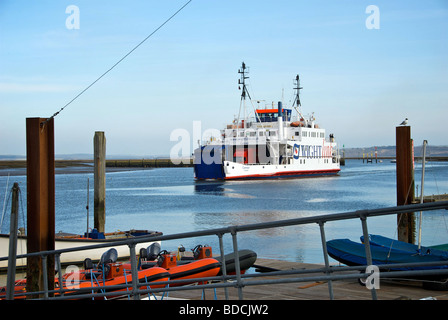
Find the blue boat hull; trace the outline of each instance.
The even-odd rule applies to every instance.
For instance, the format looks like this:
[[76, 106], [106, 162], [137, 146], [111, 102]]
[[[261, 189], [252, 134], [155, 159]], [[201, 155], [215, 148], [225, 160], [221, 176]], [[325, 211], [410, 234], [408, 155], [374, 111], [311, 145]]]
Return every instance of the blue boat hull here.
[[[448, 257], [431, 254], [426, 254], [422, 255], [388, 248], [380, 246], [371, 245], [372, 263], [375, 265], [400, 264], [405, 263], [410, 263], [431, 262], [446, 261], [447, 265], [437, 266], [414, 267], [398, 268], [388, 268], [388, 270], [400, 271], [409, 270], [420, 270], [443, 269], [448, 269]], [[354, 242], [348, 239], [335, 239], [327, 242], [327, 248], [329, 256], [338, 261], [349, 266], [360, 266], [367, 265], [367, 262], [364, 244]]]
[[[396, 240], [379, 235], [375, 235], [371, 234], [369, 237], [369, 241], [371, 245], [382, 247], [389, 248], [400, 251], [407, 252], [415, 254], [435, 255], [448, 258], [448, 252], [429, 247], [421, 246], [420, 250], [417, 245]], [[362, 235], [361, 242], [364, 242], [364, 238]]]
[[218, 180], [225, 179], [225, 175], [224, 173], [223, 166], [220, 164], [206, 164], [203, 163], [199, 164], [194, 164], [194, 168], [195, 178], [199, 180], [203, 180], [207, 179]]
[[[195, 178], [199, 180], [203, 180], [207, 179], [218, 180], [224, 179], [225, 177], [224, 169], [221, 161], [215, 161], [212, 158], [207, 161], [212, 163], [205, 163], [203, 154], [205, 146], [195, 150], [194, 165], [193, 163], [194, 169]], [[222, 158], [222, 150], [217, 150], [218, 153], [216, 159], [221, 160]], [[212, 149], [213, 150], [207, 150], [208, 153], [216, 151]]]

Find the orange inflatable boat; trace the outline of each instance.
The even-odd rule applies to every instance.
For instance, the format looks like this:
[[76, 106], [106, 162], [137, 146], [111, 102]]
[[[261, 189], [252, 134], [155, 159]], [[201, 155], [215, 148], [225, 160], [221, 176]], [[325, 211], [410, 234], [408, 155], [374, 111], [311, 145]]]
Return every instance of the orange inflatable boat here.
[[[170, 281], [175, 280], [183, 280], [182, 282], [178, 281], [169, 284], [170, 287], [175, 286], [180, 286], [198, 282], [192, 279], [218, 276], [221, 269], [221, 263], [217, 260], [210, 257], [202, 257], [198, 260], [190, 261], [187, 263], [178, 264], [176, 255], [165, 250], [161, 251], [159, 246], [158, 248], [156, 243], [155, 245], [149, 246], [146, 252], [144, 249], [140, 250], [139, 270], [150, 270], [159, 267], [165, 269], [169, 274]], [[130, 267], [130, 263], [126, 266]]]
[[[117, 251], [113, 248], [104, 253], [95, 269], [90, 259], [86, 259], [84, 262], [85, 269], [80, 271], [67, 273], [62, 276], [62, 283], [65, 296], [80, 294], [115, 292], [115, 295], [107, 295], [107, 298], [115, 297], [124, 295], [130, 288], [117, 288], [113, 286], [133, 283], [130, 264], [117, 263]], [[157, 282], [165, 282], [169, 280], [170, 276], [166, 269], [159, 267], [155, 267], [148, 269], [143, 269], [138, 271], [138, 282], [144, 284], [139, 288], [146, 289], [163, 288], [167, 284], [160, 284]], [[22, 299], [26, 298], [26, 279], [15, 281], [15, 299]], [[0, 289], [0, 299], [6, 299], [6, 286]], [[60, 289], [60, 282], [58, 278], [55, 281], [55, 290]], [[61, 294], [56, 291], [55, 295]], [[105, 297], [99, 297], [101, 300]]]

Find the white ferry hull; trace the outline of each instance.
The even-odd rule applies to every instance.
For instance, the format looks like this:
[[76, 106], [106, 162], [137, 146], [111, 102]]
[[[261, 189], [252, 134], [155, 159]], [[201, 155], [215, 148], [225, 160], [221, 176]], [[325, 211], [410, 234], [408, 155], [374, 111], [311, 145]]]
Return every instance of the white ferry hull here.
[[316, 176], [333, 175], [337, 174], [340, 170], [339, 166], [326, 167], [326, 168], [319, 166], [307, 166], [307, 168], [303, 168], [303, 166], [297, 165], [248, 165], [226, 161], [224, 164], [225, 180], [244, 179], [255, 179], [278, 178], [292, 178]]

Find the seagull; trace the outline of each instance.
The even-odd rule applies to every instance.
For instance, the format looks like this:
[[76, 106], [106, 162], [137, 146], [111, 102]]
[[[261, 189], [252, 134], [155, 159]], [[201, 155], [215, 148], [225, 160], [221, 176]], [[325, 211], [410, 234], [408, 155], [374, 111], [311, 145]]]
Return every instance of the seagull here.
[[405, 126], [406, 126], [408, 122], [408, 117], [407, 119], [406, 117], [404, 121], [399, 124]]

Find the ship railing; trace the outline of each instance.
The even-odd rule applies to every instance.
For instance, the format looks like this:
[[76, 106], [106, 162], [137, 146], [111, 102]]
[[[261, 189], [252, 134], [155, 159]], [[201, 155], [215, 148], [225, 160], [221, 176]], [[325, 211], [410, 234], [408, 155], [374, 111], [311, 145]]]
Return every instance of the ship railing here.
[[[134, 239], [119, 240], [109, 244], [100, 244], [83, 247], [39, 252], [16, 256], [19, 259], [39, 255], [42, 259], [42, 268], [46, 273], [46, 262], [49, 257], [54, 255], [58, 271], [58, 277], [61, 278], [60, 256], [68, 252], [111, 247], [128, 244], [130, 252], [132, 280], [127, 285], [107, 286], [108, 291], [92, 293], [90, 288], [78, 291], [74, 294], [74, 290], [70, 290], [70, 295], [65, 295], [61, 287], [50, 291], [44, 273], [44, 286], [42, 291], [25, 293], [28, 297], [32, 297], [38, 293], [39, 297], [34, 299], [58, 300], [67, 299], [105, 298], [117, 294], [109, 290], [126, 288], [124, 295], [130, 299], [139, 300], [145, 295], [187, 290], [224, 289], [225, 300], [229, 298], [228, 288], [237, 288], [239, 299], [244, 299], [244, 288], [250, 286], [319, 281], [327, 282], [329, 298], [334, 299], [333, 282], [338, 280], [361, 279], [367, 279], [371, 274], [364, 272], [367, 266], [372, 266], [367, 218], [421, 211], [448, 210], [448, 200], [439, 202], [425, 203], [382, 208], [321, 215], [242, 225], [236, 225], [220, 228], [166, 235], [151, 236]], [[166, 282], [167, 287], [157, 289], [145, 288], [148, 284], [138, 282], [137, 257], [135, 248], [137, 243], [152, 241], [164, 241], [217, 236], [219, 241], [220, 257], [224, 262], [224, 235], [230, 235], [235, 261], [236, 274], [231, 276], [227, 275], [226, 265], [222, 263], [222, 276], [199, 278], [189, 280], [200, 284], [193, 286], [169, 286], [183, 280], [171, 280]], [[246, 232], [304, 225], [315, 225], [319, 227], [324, 264], [320, 267], [312, 269], [284, 270], [265, 273], [255, 273], [241, 274], [238, 252], [239, 245], [238, 235]], [[347, 220], [356, 219], [361, 221], [362, 234], [366, 240], [364, 244], [367, 262], [366, 266], [349, 267], [331, 265], [328, 254], [325, 227], [330, 222]], [[429, 269], [424, 270], [392, 271], [381, 274], [381, 278], [395, 278], [415, 276], [439, 276], [448, 277], [448, 269]], [[384, 267], [391, 268], [397, 267], [404, 268], [415, 266], [447, 266], [447, 261], [440, 262], [388, 264]], [[377, 293], [375, 288], [370, 288], [372, 299], [377, 299]], [[8, 283], [7, 286], [14, 287], [14, 283]], [[0, 260], [8, 260], [3, 256]], [[166, 284], [159, 281], [157, 284]], [[23, 296], [24, 292], [17, 295]]]

